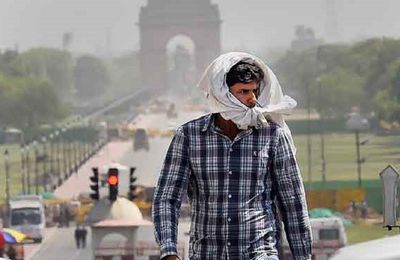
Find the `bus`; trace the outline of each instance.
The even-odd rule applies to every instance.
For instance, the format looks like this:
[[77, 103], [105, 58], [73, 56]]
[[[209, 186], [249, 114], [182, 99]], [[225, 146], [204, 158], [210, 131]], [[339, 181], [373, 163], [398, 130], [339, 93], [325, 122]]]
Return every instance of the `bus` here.
[[20, 195], [10, 200], [9, 223], [10, 227], [19, 231], [27, 235], [28, 239], [32, 240], [36, 243], [41, 243], [46, 225], [45, 209], [42, 197], [37, 195]]

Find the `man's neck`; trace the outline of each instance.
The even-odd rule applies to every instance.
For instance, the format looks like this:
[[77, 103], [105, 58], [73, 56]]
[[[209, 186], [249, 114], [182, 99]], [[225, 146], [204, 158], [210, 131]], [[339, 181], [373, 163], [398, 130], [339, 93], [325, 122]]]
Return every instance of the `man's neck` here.
[[223, 134], [230, 138], [233, 142], [234, 139], [241, 130], [239, 130], [236, 124], [230, 120], [225, 120], [220, 114], [216, 114], [215, 121], [215, 125], [221, 129]]

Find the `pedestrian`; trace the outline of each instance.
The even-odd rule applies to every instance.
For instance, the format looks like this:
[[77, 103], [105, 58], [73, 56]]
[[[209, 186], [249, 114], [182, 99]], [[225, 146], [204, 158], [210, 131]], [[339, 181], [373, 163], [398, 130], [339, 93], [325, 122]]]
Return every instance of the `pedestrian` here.
[[166, 154], [154, 196], [152, 212], [155, 229], [155, 236], [160, 248], [161, 259], [173, 260], [178, 259], [177, 242], [178, 219], [182, 196], [187, 192], [191, 206], [191, 226], [189, 252], [189, 259], [265, 259], [274, 260], [279, 259], [281, 223], [278, 216], [282, 217], [287, 238], [294, 259], [311, 260], [312, 237], [303, 183], [295, 155], [296, 151], [290, 132], [283, 118], [283, 114], [296, 106], [296, 101], [282, 93], [281, 87], [273, 72], [258, 58], [250, 54], [234, 52], [222, 55], [212, 62], [205, 72], [199, 84], [200, 88], [205, 91], [211, 113], [188, 122], [177, 129]]
[[367, 219], [368, 215], [368, 204], [366, 200], [364, 200], [361, 205], [360, 207], [361, 209], [360, 208], [361, 214], [361, 216], [363, 219]]
[[75, 241], [76, 243], [76, 247], [79, 249], [81, 246], [81, 236], [80, 225], [78, 224], [75, 229], [74, 234]]
[[356, 218], [354, 219], [358, 218], [358, 212], [357, 214], [358, 210], [358, 205], [353, 199], [351, 202], [351, 206], [353, 218]]
[[80, 235], [82, 248], [85, 248], [86, 246], [87, 228], [86, 230], [85, 226], [81, 226], [81, 231]]

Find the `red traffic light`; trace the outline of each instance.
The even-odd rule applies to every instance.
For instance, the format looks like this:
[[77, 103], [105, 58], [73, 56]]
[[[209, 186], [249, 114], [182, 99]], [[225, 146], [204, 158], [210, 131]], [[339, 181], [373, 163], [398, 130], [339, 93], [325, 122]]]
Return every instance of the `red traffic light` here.
[[109, 175], [107, 181], [109, 185], [118, 185], [118, 177], [114, 175], [110, 175], [110, 177]]

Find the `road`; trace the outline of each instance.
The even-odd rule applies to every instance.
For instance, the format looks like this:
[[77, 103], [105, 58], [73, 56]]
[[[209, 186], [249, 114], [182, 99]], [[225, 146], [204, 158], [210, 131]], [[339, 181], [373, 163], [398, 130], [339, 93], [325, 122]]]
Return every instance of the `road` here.
[[[78, 174], [73, 175], [61, 186], [55, 192], [56, 196], [62, 198], [72, 198], [76, 197], [82, 192], [89, 192], [89, 177], [92, 173], [91, 168], [101, 166], [113, 162], [117, 162], [130, 167], [136, 167], [137, 184], [148, 186], [155, 186], [172, 135], [162, 137], [160, 136], [155, 136], [149, 139], [150, 148], [149, 151], [143, 150], [133, 151], [133, 143], [129, 140], [112, 142], [108, 144], [78, 170]], [[74, 244], [73, 233], [75, 226], [73, 225], [69, 228], [53, 228], [47, 232], [44, 241], [39, 245], [26, 245], [25, 249], [26, 253], [26, 259], [30, 259], [34, 260], [39, 259], [91, 259], [91, 253], [90, 249], [76, 249]], [[163, 132], [170, 130], [194, 117], [200, 116], [199, 112], [195, 112], [187, 111], [179, 115], [178, 118], [170, 119], [166, 118], [165, 114], [150, 114], [139, 117], [132, 127], [143, 127], [147, 129], [157, 129]], [[120, 171], [120, 194], [125, 194], [128, 189], [128, 170]], [[101, 188], [100, 194], [106, 194], [107, 188]], [[90, 233], [89, 231], [87, 244], [90, 245]], [[181, 228], [182, 232], [188, 229], [188, 224], [186, 228]], [[153, 236], [152, 231], [147, 236]]]
[[67, 228], [56, 228], [50, 239], [44, 242], [43, 244], [36, 254], [30, 259], [35, 260], [46, 260], [65, 259], [72, 260], [91, 259], [92, 253], [90, 247], [90, 228], [87, 237], [87, 245], [85, 249], [77, 249], [75, 244], [74, 237], [74, 231], [75, 227], [71, 227]]
[[[55, 191], [55, 195], [60, 198], [76, 198], [81, 192], [89, 192], [89, 177], [92, 173], [91, 168], [110, 163], [120, 161], [123, 155], [127, 152], [130, 147], [130, 143], [128, 142], [114, 141], [116, 142], [111, 142], [106, 145], [94, 156], [78, 169], [78, 173], [70, 176], [69, 179], [64, 182], [62, 186], [58, 187]], [[53, 258], [37, 258], [40, 257], [46, 257], [55, 253], [57, 254], [57, 250], [54, 250], [53, 244], [57, 244], [58, 240], [63, 240], [63, 229], [53, 227], [51, 228], [46, 228], [44, 235], [44, 239], [41, 244], [28, 244], [24, 245], [25, 259], [59, 259], [59, 257]], [[76, 254], [72, 251], [66, 250], [66, 257], [74, 257]], [[60, 243], [61, 248], [63, 245], [67, 250], [72, 245]], [[82, 259], [89, 259], [87, 258], [79, 258]]]

